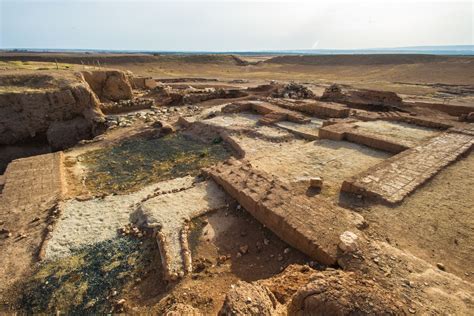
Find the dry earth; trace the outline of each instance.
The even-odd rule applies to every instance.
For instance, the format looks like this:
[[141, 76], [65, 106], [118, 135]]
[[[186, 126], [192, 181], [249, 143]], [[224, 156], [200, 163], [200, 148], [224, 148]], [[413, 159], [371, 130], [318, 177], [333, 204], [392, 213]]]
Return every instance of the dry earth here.
[[[0, 252], [0, 312], [35, 313], [147, 313], [171, 315], [230, 314], [302, 315], [397, 314], [472, 314], [474, 310], [473, 268], [474, 196], [474, 128], [469, 113], [474, 112], [474, 58], [466, 57], [392, 55], [342, 56], [251, 56], [199, 55], [185, 56], [0, 53], [0, 77], [0, 133], [9, 139], [0, 145]], [[341, 91], [357, 91], [358, 99], [345, 96], [336, 103], [319, 99], [331, 84], [338, 83]], [[395, 108], [387, 102], [392, 96], [382, 91], [396, 92], [402, 100]], [[65, 140], [63, 151], [52, 152], [56, 139]], [[21, 139], [13, 141], [12, 130], [22, 127]], [[88, 99], [71, 97], [78, 91], [92, 96]], [[87, 123], [87, 133], [83, 133], [76, 120]]]

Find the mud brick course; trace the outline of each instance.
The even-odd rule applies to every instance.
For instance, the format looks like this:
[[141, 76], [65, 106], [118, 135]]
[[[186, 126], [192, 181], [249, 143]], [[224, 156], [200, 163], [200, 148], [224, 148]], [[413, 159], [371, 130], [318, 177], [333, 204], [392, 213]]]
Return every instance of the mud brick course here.
[[267, 125], [281, 121], [288, 121], [302, 124], [309, 123], [310, 119], [300, 113], [282, 108], [276, 105], [267, 102], [259, 101], [241, 101], [229, 104], [222, 108], [222, 112], [227, 113], [236, 113], [246, 111], [254, 111], [264, 116], [258, 122], [262, 124]]
[[20, 208], [30, 205], [38, 205], [61, 197], [64, 191], [63, 152], [54, 153], [41, 155], [15, 160], [9, 164], [4, 175], [4, 186], [0, 196], [0, 203], [3, 207]]
[[346, 230], [357, 231], [357, 225], [364, 222], [360, 215], [339, 207], [331, 202], [319, 197], [311, 197], [293, 192], [290, 187], [273, 176], [255, 169], [248, 163], [232, 159], [226, 162], [205, 170], [205, 173], [209, 175], [219, 184], [249, 212], [258, 220], [271, 230], [283, 240], [321, 263], [331, 265], [336, 263], [339, 236]]
[[395, 121], [407, 123], [412, 124], [423, 127], [441, 129], [447, 129], [453, 126], [452, 124], [449, 124], [442, 120], [430, 117], [420, 116], [413, 116], [409, 114], [402, 112], [398, 111], [382, 112], [373, 112], [369, 111], [357, 110], [354, 115], [354, 118], [364, 121], [384, 120], [387, 121]]
[[358, 175], [355, 176], [350, 179], [343, 182], [341, 190], [347, 192], [363, 195], [369, 197], [376, 197], [390, 203], [396, 203], [400, 202], [409, 194], [448, 165], [457, 160], [460, 156], [469, 152], [474, 146], [474, 136], [469, 134], [470, 130], [466, 130], [462, 133], [458, 133], [454, 130], [442, 134], [429, 140], [425, 143], [396, 155]]
[[413, 146], [410, 143], [400, 138], [396, 138], [372, 134], [364, 131], [358, 130], [356, 125], [349, 123], [343, 123], [341, 124], [335, 124], [323, 127], [319, 131], [319, 138], [335, 140], [339, 141], [344, 140], [368, 146], [374, 148], [394, 153], [399, 153]]
[[350, 109], [345, 105], [337, 103], [331, 102], [313, 101], [315, 100], [307, 101], [308, 100], [300, 101], [296, 101], [272, 99], [270, 102], [278, 105], [289, 110], [301, 112], [310, 115], [325, 118], [344, 118], [348, 117], [350, 113]]

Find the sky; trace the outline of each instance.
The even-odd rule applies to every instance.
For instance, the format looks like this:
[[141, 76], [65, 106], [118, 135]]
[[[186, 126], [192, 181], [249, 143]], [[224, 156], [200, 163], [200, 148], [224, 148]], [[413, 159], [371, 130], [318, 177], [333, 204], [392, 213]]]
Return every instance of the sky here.
[[0, 48], [97, 49], [126, 50], [185, 51], [245, 51], [311, 49], [353, 49], [440, 45], [474, 45], [474, 0], [463, 1], [449, 0], [442, 1], [422, 0], [368, 0], [350, 1], [332, 0], [292, 1], [216, 0], [212, 1], [190, 0], [146, 0], [0, 0]]

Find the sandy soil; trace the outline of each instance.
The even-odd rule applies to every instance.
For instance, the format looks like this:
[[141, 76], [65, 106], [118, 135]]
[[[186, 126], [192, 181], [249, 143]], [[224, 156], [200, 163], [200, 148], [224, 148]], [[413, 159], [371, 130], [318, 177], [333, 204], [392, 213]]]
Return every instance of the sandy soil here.
[[[76, 158], [90, 151], [120, 144], [125, 138], [145, 136], [151, 128], [140, 121], [133, 126], [114, 129], [92, 142], [75, 148], [66, 153], [68, 200], [63, 202], [61, 215], [46, 246], [47, 262], [38, 263], [37, 257], [45, 231], [50, 223], [50, 205], [44, 206], [45, 212], [34, 209], [0, 213], [1, 228], [12, 226], [15, 237], [8, 240], [1, 235], [0, 245], [18, 243], [18, 251], [4, 254], [7, 264], [0, 268], [0, 303], [29, 311], [53, 313], [58, 307], [63, 312], [73, 305], [72, 311], [106, 313], [124, 310], [128, 312], [162, 314], [178, 303], [189, 304], [205, 314], [216, 314], [222, 305], [226, 291], [238, 280], [253, 281], [275, 276], [291, 263], [308, 263], [315, 268], [323, 268], [299, 252], [288, 246], [233, 202], [214, 212], [203, 215], [189, 223], [191, 230], [189, 237], [194, 269], [191, 275], [176, 283], [164, 282], [159, 250], [154, 238], [144, 232], [138, 236], [118, 236], [117, 231], [130, 222], [130, 216], [139, 202], [159, 191], [170, 191], [192, 187], [192, 177], [155, 183], [130, 194], [111, 194], [106, 196], [85, 186], [83, 178], [89, 170], [87, 164], [77, 163]], [[192, 57], [135, 55], [131, 56], [111, 56], [108, 66], [132, 71], [136, 74], [161, 78], [198, 77], [217, 78], [218, 82], [182, 82], [173, 85], [205, 87], [242, 87], [253, 86], [273, 80], [293, 80], [304, 83], [319, 95], [333, 81], [357, 87], [390, 90], [403, 94], [403, 98], [471, 105], [474, 98], [474, 59], [470, 57], [398, 57], [389, 62], [382, 57], [372, 56], [355, 59], [338, 56], [320, 59], [315, 57], [306, 61], [286, 59], [272, 61], [269, 56], [243, 58], [248, 64], [229, 57], [196, 56]], [[434, 265], [441, 263], [447, 269], [442, 274], [446, 280], [455, 275], [469, 282], [473, 281], [473, 236], [474, 184], [473, 180], [474, 158], [472, 154], [447, 168], [395, 207], [369, 204], [363, 198], [349, 206], [363, 215], [369, 225], [365, 233], [374, 240], [389, 243], [387, 252], [402, 256], [416, 256]], [[284, 122], [279, 123], [280, 127], [256, 125], [260, 115], [248, 113], [213, 115], [227, 100], [212, 100], [198, 104], [201, 114], [194, 112], [195, 119], [203, 119], [202, 124], [227, 130], [246, 153], [246, 158], [256, 167], [292, 183], [302, 177], [319, 176], [323, 177], [323, 189], [317, 193], [338, 201], [342, 181], [393, 155], [352, 143], [326, 140], [308, 141], [295, 136], [295, 132], [316, 133], [322, 122], [318, 118], [306, 125]], [[97, 68], [77, 63], [84, 55], [44, 56], [40, 54], [34, 62], [29, 55], [13, 61], [0, 55], [0, 71], [18, 73], [29, 70], [65, 72]], [[360, 129], [417, 143], [435, 135], [436, 131], [405, 124], [377, 121], [357, 123]], [[179, 193], [180, 200], [161, 200], [156, 209], [159, 218], [173, 218], [184, 214], [172, 210], [176, 203], [191, 203], [199, 193], [188, 199], [184, 190]], [[427, 108], [414, 108], [416, 113], [453, 121], [458, 118]], [[432, 270], [420, 276], [410, 272], [422, 285], [431, 282], [431, 274], [441, 273]], [[456, 292], [456, 303], [444, 311], [450, 311], [463, 303]], [[186, 210], [202, 209], [200, 203], [186, 205]], [[179, 114], [166, 116], [166, 122], [175, 123]], [[446, 293], [439, 293], [438, 300], [451, 299]], [[92, 55], [86, 60], [90, 62], [101, 57]], [[382, 262], [369, 262], [379, 266], [382, 274]], [[126, 302], [117, 307], [117, 302], [123, 298]], [[50, 58], [59, 58], [58, 66]], [[10, 258], [27, 258], [21, 262]], [[382, 259], [390, 264], [391, 257]], [[407, 295], [406, 306], [411, 306]]]
[[446, 270], [470, 282], [474, 281], [474, 271], [472, 267], [472, 258], [474, 242], [472, 232], [474, 225], [474, 219], [472, 215], [474, 208], [474, 179], [471, 174], [474, 167], [474, 154], [470, 155], [442, 171], [434, 178], [396, 207], [390, 207], [379, 205], [369, 206], [360, 210], [361, 214], [369, 221], [369, 230], [375, 237], [388, 241], [395, 246], [408, 251], [433, 264], [441, 263], [446, 266]]
[[390, 156], [390, 154], [363, 146], [347, 142], [340, 142], [328, 140], [320, 140], [311, 142], [297, 141], [290, 143], [286, 143], [282, 146], [273, 146], [269, 145], [266, 149], [258, 151], [255, 155], [250, 154], [246, 157], [256, 168], [278, 176], [289, 182], [294, 182], [299, 178], [319, 176], [323, 178], [324, 183], [321, 194], [333, 198], [337, 198], [341, 183], [347, 178], [360, 172]]
[[431, 129], [408, 124], [400, 122], [374, 121], [370, 121], [366, 122], [356, 122], [355, 125], [358, 126], [358, 130], [364, 131], [375, 135], [379, 135], [394, 139], [395, 141], [398, 139], [403, 139], [404, 143], [409, 145], [411, 147], [418, 145], [424, 141], [435, 136], [439, 134], [439, 130]]

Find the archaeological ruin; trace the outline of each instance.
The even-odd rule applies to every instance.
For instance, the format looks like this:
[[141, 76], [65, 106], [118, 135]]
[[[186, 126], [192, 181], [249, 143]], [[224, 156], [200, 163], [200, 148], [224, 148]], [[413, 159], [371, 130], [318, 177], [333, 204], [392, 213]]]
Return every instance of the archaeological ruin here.
[[[471, 314], [474, 307], [472, 257], [474, 194], [474, 129], [471, 106], [435, 105], [392, 91], [361, 88], [344, 84], [282, 80], [160, 76], [146, 73], [78, 64], [76, 71], [28, 71], [0, 73], [0, 229], [1, 303], [28, 313], [153, 313], [171, 315], [332, 315]], [[232, 67], [258, 67], [229, 58]]]

